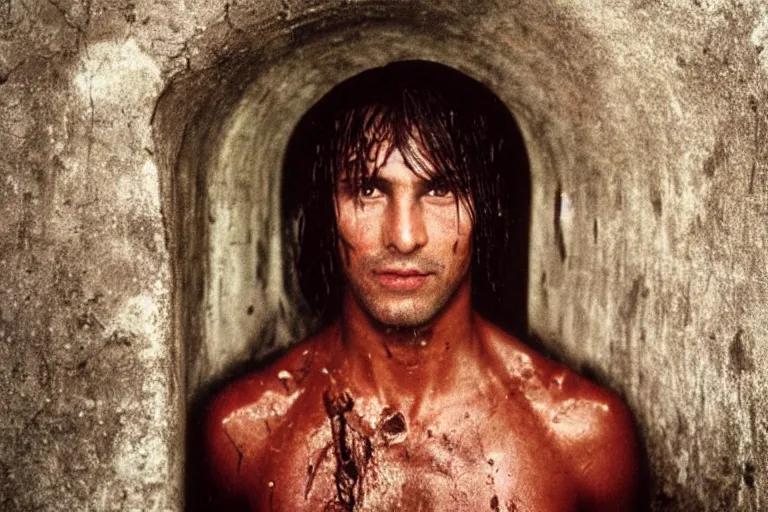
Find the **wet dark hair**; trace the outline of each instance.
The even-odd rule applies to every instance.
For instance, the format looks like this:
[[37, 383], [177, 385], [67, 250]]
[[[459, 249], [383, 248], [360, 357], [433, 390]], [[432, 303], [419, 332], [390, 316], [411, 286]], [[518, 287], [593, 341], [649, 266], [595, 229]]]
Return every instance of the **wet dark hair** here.
[[343, 284], [338, 252], [338, 240], [333, 195], [341, 175], [359, 189], [379, 171], [374, 164], [381, 151], [399, 150], [410, 169], [452, 192], [469, 206], [474, 225], [473, 244], [473, 301], [476, 307], [499, 302], [499, 293], [511, 274], [527, 274], [527, 254], [510, 254], [510, 229], [515, 228], [524, 236], [523, 248], [527, 249], [528, 212], [530, 198], [527, 156], [518, 127], [504, 104], [486, 86], [444, 65], [422, 61], [404, 61], [365, 71], [339, 84], [310, 109], [294, 131], [286, 157], [283, 187], [284, 216], [293, 245], [299, 288], [311, 311], [327, 323], [338, 315]]

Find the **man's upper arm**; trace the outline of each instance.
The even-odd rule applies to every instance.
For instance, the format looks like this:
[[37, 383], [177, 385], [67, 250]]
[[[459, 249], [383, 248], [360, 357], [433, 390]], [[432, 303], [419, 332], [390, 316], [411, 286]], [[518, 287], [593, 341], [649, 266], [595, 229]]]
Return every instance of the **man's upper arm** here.
[[215, 510], [241, 510], [246, 484], [246, 477], [252, 477], [258, 466], [258, 458], [268, 440], [268, 430], [263, 421], [252, 421], [253, 415], [249, 413], [252, 408], [258, 405], [264, 391], [263, 386], [258, 385], [259, 378], [242, 380], [231, 385], [211, 401], [206, 412], [203, 435], [205, 472], [212, 501], [219, 507]]
[[231, 394], [227, 393], [216, 397], [209, 406], [205, 419], [204, 434], [205, 454], [205, 469], [214, 494], [218, 496], [232, 496], [238, 494], [239, 469], [242, 462], [242, 451], [228, 433], [226, 427], [227, 418], [234, 412], [234, 406]]
[[640, 448], [632, 416], [627, 406], [616, 396], [603, 391], [601, 397], [591, 400], [592, 416], [588, 429], [584, 431], [582, 438], [574, 442], [571, 457], [575, 465], [574, 472], [578, 482], [585, 510], [599, 512], [639, 510], [641, 504], [642, 478]]

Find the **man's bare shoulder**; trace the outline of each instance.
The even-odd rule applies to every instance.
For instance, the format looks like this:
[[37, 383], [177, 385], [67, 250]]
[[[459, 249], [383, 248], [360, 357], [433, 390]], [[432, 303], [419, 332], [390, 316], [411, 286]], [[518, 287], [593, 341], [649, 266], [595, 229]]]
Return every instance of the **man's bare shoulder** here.
[[548, 434], [568, 462], [583, 494], [585, 503], [590, 503], [588, 510], [633, 510], [640, 481], [640, 451], [633, 419], [628, 407], [618, 395], [577, 374], [564, 365], [552, 361], [486, 321], [485, 329], [486, 345], [497, 359], [496, 365], [510, 384], [511, 390], [526, 400]]
[[267, 362], [257, 369], [231, 382], [220, 392], [215, 396], [212, 405], [231, 410], [250, 405], [271, 397], [278, 401], [289, 401], [289, 397], [294, 391], [302, 389], [304, 381], [314, 368], [318, 351], [318, 342], [324, 338], [318, 334], [298, 343], [279, 355], [269, 357]]
[[234, 492], [233, 487], [244, 461], [260, 460], [260, 454], [268, 445], [271, 435], [289, 417], [292, 407], [302, 396], [312, 375], [320, 371], [326, 355], [321, 346], [327, 338], [328, 332], [322, 332], [299, 343], [261, 368], [230, 383], [211, 400], [207, 408], [205, 419], [205, 437], [208, 465], [214, 471], [213, 477], [228, 492]]
[[504, 331], [492, 323], [478, 316], [476, 322], [483, 346], [490, 358], [491, 363], [498, 377], [512, 386], [521, 385], [548, 393], [550, 381], [554, 379], [566, 379], [575, 381], [582, 379], [566, 367], [550, 360], [514, 336]]
[[569, 371], [565, 376], [556, 378], [552, 393], [552, 406], [549, 412], [548, 425], [559, 441], [562, 452], [570, 462], [570, 466], [582, 492], [583, 500], [587, 505], [587, 510], [615, 511], [630, 511], [636, 509], [640, 497], [641, 473], [640, 447], [632, 414], [623, 400], [613, 392]]

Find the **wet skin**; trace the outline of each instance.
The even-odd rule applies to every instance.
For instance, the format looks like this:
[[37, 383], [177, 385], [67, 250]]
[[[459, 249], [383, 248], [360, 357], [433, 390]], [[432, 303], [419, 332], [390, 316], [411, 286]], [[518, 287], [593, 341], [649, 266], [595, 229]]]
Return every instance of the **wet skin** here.
[[210, 404], [206, 425], [207, 462], [217, 497], [216, 510], [295, 511], [351, 510], [358, 511], [615, 511], [634, 511], [638, 490], [638, 448], [631, 417], [625, 405], [614, 395], [537, 354], [472, 311], [470, 296], [471, 223], [467, 210], [446, 191], [406, 168], [396, 150], [383, 165], [377, 182], [358, 197], [341, 186], [335, 200], [347, 286], [339, 320], [298, 345], [273, 364], [230, 385]]

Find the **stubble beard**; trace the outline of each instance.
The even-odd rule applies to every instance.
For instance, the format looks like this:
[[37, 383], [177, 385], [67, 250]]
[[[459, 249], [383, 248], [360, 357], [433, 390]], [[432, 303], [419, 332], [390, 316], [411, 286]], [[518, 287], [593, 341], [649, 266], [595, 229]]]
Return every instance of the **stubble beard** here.
[[407, 293], [396, 293], [378, 289], [376, 283], [355, 281], [347, 276], [347, 284], [350, 288], [355, 299], [369, 317], [384, 328], [404, 329], [409, 328], [418, 328], [427, 324], [439, 314], [455, 294], [466, 278], [469, 270], [465, 270], [461, 276], [437, 289], [435, 283], [425, 289]]

